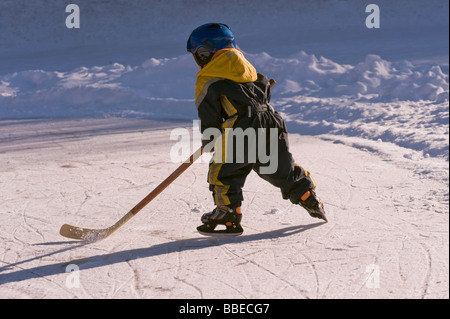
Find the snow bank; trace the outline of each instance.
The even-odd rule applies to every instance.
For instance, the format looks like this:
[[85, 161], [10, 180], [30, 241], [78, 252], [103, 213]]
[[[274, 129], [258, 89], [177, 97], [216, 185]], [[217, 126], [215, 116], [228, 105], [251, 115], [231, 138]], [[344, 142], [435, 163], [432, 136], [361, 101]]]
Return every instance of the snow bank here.
[[[188, 55], [173, 59], [150, 59], [140, 66], [131, 67], [115, 63], [105, 66], [81, 67], [69, 72], [60, 72], [33, 70], [12, 73], [0, 77], [0, 118], [55, 117], [117, 116], [134, 116], [138, 115], [151, 118], [190, 119], [193, 115], [190, 100], [195, 79], [195, 66]], [[178, 73], [185, 74], [184, 78], [177, 77]]]
[[[327, 58], [300, 52], [288, 58], [275, 58], [266, 53], [246, 55], [260, 72], [278, 80], [278, 85], [273, 90], [272, 101], [277, 110], [283, 113], [292, 131], [305, 134], [340, 134], [393, 142], [399, 145], [423, 151], [427, 155], [448, 157], [448, 113], [449, 87], [448, 76], [442, 72], [439, 66], [433, 64], [416, 66], [406, 61], [398, 62], [389, 62], [376, 55], [370, 55], [362, 62], [354, 66], [337, 63]], [[138, 66], [127, 66], [117, 63], [103, 66], [81, 67], [68, 72], [29, 70], [0, 76], [0, 119], [37, 117], [52, 118], [85, 117], [136, 117], [160, 120], [190, 120], [198, 118], [193, 101], [193, 93], [197, 68], [189, 54], [174, 58], [150, 59]]]
[[[198, 70], [190, 55], [184, 55], [176, 58], [150, 59], [139, 66], [127, 66], [117, 63], [105, 66], [81, 67], [68, 72], [33, 70], [12, 73], [0, 77], [0, 117], [5, 118], [76, 116], [85, 116], [100, 115], [104, 116], [123, 115], [133, 112], [152, 117], [161, 116], [169, 118], [183, 116], [188, 120], [196, 116], [192, 103], [195, 74]], [[289, 58], [274, 58], [266, 53], [247, 55], [259, 71], [277, 79], [279, 83], [274, 92], [273, 98], [300, 96], [321, 97], [350, 97], [377, 102], [426, 100], [436, 102], [448, 102], [448, 76], [442, 72], [439, 66], [431, 65], [416, 67], [406, 61], [395, 63], [389, 62], [375, 55], [368, 55], [366, 60], [355, 66], [338, 64], [326, 58], [301, 52]]]
[[398, 100], [448, 100], [448, 76], [444, 74], [438, 65], [425, 65], [416, 67], [407, 61], [393, 63], [387, 61], [376, 55], [368, 55], [364, 61], [355, 66], [339, 64], [323, 57], [318, 58], [314, 55], [310, 55], [304, 52], [300, 53], [288, 59], [277, 59], [265, 54], [249, 55], [251, 59], [259, 70], [276, 78], [281, 79], [280, 83], [281, 95], [291, 93], [312, 96], [360, 96], [370, 94], [374, 99], [387, 101]]

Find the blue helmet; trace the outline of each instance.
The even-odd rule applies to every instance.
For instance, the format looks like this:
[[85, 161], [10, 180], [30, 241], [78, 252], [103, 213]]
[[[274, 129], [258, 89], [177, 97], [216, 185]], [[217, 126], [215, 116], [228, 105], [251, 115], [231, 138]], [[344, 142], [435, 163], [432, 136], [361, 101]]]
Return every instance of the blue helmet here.
[[193, 54], [195, 60], [200, 67], [202, 67], [207, 64], [211, 60], [214, 53], [222, 49], [229, 48], [236, 48], [234, 34], [227, 25], [220, 23], [208, 23], [196, 28], [191, 34], [187, 42], [187, 51]]

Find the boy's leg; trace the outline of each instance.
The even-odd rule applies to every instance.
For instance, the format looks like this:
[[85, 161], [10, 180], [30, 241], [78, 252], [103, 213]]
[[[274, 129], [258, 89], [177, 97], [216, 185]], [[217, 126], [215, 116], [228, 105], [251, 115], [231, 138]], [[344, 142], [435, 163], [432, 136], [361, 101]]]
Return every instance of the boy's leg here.
[[315, 192], [315, 184], [309, 172], [300, 166], [295, 164], [291, 153], [287, 150], [280, 153], [278, 159], [279, 166], [276, 172], [272, 174], [260, 174], [255, 165], [255, 170], [259, 176], [275, 186], [280, 188], [284, 199], [289, 199], [292, 203], [300, 205], [307, 210], [310, 216], [328, 221], [324, 209], [323, 204], [317, 196]]
[[255, 165], [255, 170], [259, 176], [281, 190], [283, 198], [288, 199], [295, 204], [299, 204], [302, 196], [304, 194], [308, 191], [314, 190], [316, 186], [314, 181], [308, 171], [295, 163], [292, 154], [281, 144], [281, 149], [278, 155], [278, 168], [273, 174], [263, 174], [259, 173], [259, 169], [260, 165]]
[[[231, 235], [242, 235], [243, 229], [240, 224], [242, 217], [240, 207], [243, 199], [242, 192], [242, 188], [245, 182], [246, 177], [251, 170], [252, 165], [245, 164], [223, 163], [220, 164], [212, 162], [209, 169], [208, 178], [216, 207], [213, 211], [203, 214], [201, 219], [202, 223], [197, 229], [201, 234], [208, 235], [224, 234]], [[223, 225], [227, 228], [223, 230], [216, 230], [216, 225]]]
[[245, 181], [252, 168], [253, 164], [237, 163], [218, 163], [212, 162], [209, 167], [208, 178], [209, 187], [212, 192], [213, 198], [216, 206], [227, 206], [233, 208], [240, 207], [243, 199], [242, 191]]
[[259, 115], [258, 121], [256, 125], [268, 128], [270, 127], [278, 129], [278, 135], [276, 140], [272, 140], [270, 136], [266, 135], [265, 140], [266, 150], [270, 150], [274, 142], [277, 142], [277, 154], [270, 154], [270, 161], [277, 163], [276, 172], [269, 174], [264, 174], [260, 173], [260, 169], [263, 165], [259, 162], [254, 165], [254, 169], [259, 176], [275, 186], [281, 189], [282, 195], [284, 199], [290, 199], [293, 203], [298, 204], [302, 195], [306, 192], [315, 188], [315, 184], [309, 172], [302, 167], [296, 164], [289, 150], [289, 143], [287, 130], [283, 119], [278, 113], [270, 112], [266, 112]]
[[[295, 204], [299, 204], [307, 210], [310, 215], [327, 221], [322, 203], [315, 193], [315, 183], [310, 174], [306, 169], [295, 163], [292, 155], [289, 150], [288, 134], [284, 122], [280, 116], [275, 113], [271, 113], [269, 120], [276, 123], [279, 130], [278, 141], [277, 168], [275, 172], [271, 174], [262, 174], [260, 171], [261, 164], [257, 163], [254, 167], [259, 176], [275, 186], [280, 188], [284, 199], [288, 199]], [[270, 149], [270, 145], [266, 145], [266, 149]], [[271, 139], [266, 139], [267, 144]]]

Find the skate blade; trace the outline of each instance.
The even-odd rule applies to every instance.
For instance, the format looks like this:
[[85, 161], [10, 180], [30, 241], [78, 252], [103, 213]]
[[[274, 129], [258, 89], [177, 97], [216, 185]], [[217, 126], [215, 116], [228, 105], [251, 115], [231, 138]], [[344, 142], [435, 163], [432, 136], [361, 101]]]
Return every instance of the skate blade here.
[[205, 232], [198, 230], [197, 230], [200, 234], [205, 236], [212, 237], [234, 237], [242, 235], [243, 231], [241, 232], [231, 232], [221, 231]]
[[327, 219], [326, 215], [325, 215], [321, 213], [313, 213], [315, 214], [311, 214], [310, 213], [311, 217], [317, 218], [322, 220], [326, 223], [328, 223], [328, 219]]

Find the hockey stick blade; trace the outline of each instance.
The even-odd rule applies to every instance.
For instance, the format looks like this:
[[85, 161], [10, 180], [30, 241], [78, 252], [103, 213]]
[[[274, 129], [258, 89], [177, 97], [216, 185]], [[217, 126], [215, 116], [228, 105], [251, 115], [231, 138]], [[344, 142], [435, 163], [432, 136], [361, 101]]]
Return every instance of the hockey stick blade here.
[[92, 242], [104, 239], [111, 235], [114, 232], [123, 225], [136, 214], [136, 211], [132, 210], [129, 212], [113, 225], [107, 228], [101, 229], [95, 229], [83, 228], [65, 224], [61, 227], [60, 232], [61, 235], [68, 238], [79, 240]]
[[91, 242], [96, 241], [103, 239], [107, 237], [114, 231], [109, 228], [103, 229], [94, 229], [82, 228], [66, 224], [63, 224], [60, 230], [60, 234], [65, 237], [78, 240], [87, 241]]

